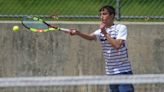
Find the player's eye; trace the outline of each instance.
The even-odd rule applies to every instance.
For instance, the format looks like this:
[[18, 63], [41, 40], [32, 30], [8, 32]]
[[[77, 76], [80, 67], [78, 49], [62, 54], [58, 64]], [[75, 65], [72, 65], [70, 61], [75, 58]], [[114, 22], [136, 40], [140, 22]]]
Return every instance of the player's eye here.
[[105, 15], [108, 15], [108, 13], [100, 13], [99, 17], [100, 16]]

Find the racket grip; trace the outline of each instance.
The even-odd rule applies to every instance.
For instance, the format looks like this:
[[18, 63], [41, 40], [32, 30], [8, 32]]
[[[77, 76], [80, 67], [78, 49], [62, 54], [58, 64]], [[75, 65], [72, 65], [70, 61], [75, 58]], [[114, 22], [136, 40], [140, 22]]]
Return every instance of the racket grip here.
[[60, 28], [61, 31], [70, 32], [70, 29]]

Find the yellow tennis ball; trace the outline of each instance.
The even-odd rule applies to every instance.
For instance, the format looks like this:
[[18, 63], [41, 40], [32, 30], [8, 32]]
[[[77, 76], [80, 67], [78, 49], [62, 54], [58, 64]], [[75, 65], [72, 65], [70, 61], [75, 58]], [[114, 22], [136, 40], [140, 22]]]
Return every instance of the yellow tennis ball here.
[[13, 26], [13, 32], [18, 32], [19, 30], [19, 26]]

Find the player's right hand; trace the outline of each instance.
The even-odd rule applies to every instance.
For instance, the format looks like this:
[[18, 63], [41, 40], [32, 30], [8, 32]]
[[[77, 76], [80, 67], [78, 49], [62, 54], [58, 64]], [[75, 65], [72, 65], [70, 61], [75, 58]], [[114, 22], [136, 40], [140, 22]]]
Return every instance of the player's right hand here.
[[78, 35], [79, 31], [76, 29], [70, 29], [70, 30], [69, 34], [72, 35]]

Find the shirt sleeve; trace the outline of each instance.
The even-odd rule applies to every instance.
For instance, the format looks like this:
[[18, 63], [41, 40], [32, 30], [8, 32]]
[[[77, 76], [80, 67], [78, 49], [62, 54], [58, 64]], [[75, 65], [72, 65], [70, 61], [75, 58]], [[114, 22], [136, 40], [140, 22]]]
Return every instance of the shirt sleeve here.
[[95, 35], [96, 36], [96, 40], [101, 40], [99, 39], [100, 31], [100, 30], [96, 30], [95, 32], [91, 33], [91, 35]]
[[118, 29], [118, 33], [117, 38], [118, 39], [126, 40], [127, 38], [127, 27], [124, 25], [120, 25]]

